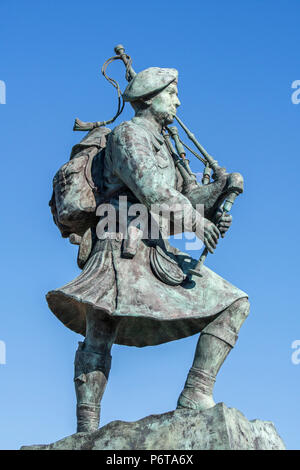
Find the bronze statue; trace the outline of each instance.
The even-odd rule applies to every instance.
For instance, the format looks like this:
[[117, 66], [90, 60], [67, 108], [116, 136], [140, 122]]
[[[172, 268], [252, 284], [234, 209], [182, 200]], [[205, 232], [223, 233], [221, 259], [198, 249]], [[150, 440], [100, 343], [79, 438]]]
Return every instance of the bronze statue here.
[[[64, 236], [74, 243], [80, 244], [78, 262], [83, 271], [77, 278], [60, 288], [49, 292], [47, 298], [50, 309], [66, 326], [85, 337], [79, 345], [75, 359], [75, 385], [77, 400], [78, 432], [91, 432], [99, 427], [100, 405], [111, 367], [111, 348], [114, 343], [140, 347], [160, 344], [200, 333], [193, 362], [176, 407], [203, 410], [214, 407], [213, 388], [217, 373], [236, 342], [238, 333], [249, 312], [247, 294], [230, 284], [201, 263], [200, 275], [196, 260], [170, 245], [155, 215], [156, 208], [168, 209], [171, 216], [168, 235], [189, 226], [203, 241], [208, 252], [214, 253], [220, 234], [223, 238], [231, 224], [231, 216], [222, 207], [222, 203], [232, 204], [235, 195], [242, 191], [242, 181], [238, 174], [229, 174], [212, 160], [206, 167], [202, 186], [198, 183], [177, 141], [177, 155], [169, 139], [172, 132], [168, 126], [173, 122], [180, 102], [177, 94], [178, 72], [174, 69], [152, 67], [135, 74], [128, 56], [119, 48], [116, 53], [126, 64], [129, 83], [123, 95], [124, 101], [130, 103], [135, 113], [132, 119], [117, 126], [111, 131], [100, 123], [76, 123], [77, 128], [90, 130], [87, 136], [72, 150], [71, 159], [55, 176], [53, 197], [50, 202], [54, 219]], [[115, 229], [111, 230], [110, 222], [104, 214], [112, 209], [115, 215]], [[118, 217], [125, 208], [128, 216], [125, 222]], [[210, 182], [210, 166], [214, 173], [214, 181]], [[202, 214], [196, 209], [201, 204], [205, 207]], [[155, 237], [151, 230], [156, 222], [157, 232]], [[138, 213], [141, 206], [145, 208], [142, 216]], [[118, 113], [123, 109], [119, 102]]]

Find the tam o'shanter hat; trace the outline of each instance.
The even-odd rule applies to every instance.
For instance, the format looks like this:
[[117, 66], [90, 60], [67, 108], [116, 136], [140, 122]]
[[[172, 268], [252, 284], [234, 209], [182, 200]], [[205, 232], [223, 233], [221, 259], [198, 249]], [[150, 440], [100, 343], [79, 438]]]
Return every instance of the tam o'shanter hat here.
[[126, 88], [123, 94], [124, 101], [129, 102], [134, 101], [152, 94], [154, 93], [158, 93], [168, 86], [168, 85], [177, 80], [178, 76], [178, 71], [173, 68], [165, 68], [151, 67], [144, 70], [135, 75]]

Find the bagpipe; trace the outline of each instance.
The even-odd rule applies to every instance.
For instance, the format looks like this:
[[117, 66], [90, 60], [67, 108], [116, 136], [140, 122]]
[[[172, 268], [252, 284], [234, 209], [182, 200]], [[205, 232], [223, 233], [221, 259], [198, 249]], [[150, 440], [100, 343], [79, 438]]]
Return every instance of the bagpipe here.
[[[212, 184], [211, 179], [211, 171], [216, 175], [225, 171], [211, 155], [206, 151], [193, 134], [182, 121], [178, 116], [174, 117], [187, 136], [197, 149], [201, 155], [184, 143], [179, 136], [178, 129], [174, 126], [166, 126], [163, 130], [163, 134], [170, 151], [176, 158], [175, 163], [182, 177], [185, 188], [197, 187], [196, 177], [192, 172], [189, 165], [189, 161], [186, 157], [186, 149], [205, 165], [202, 178], [202, 185], [206, 186]], [[116, 55], [108, 59], [102, 66], [102, 73], [107, 80], [114, 86], [117, 91], [118, 99], [118, 107], [115, 116], [111, 119], [106, 121], [88, 122], [83, 122], [76, 117], [73, 130], [78, 131], [89, 131], [95, 128], [105, 126], [115, 121], [122, 112], [125, 104], [122, 98], [122, 93], [119, 85], [117, 81], [107, 75], [106, 71], [108, 66], [116, 60], [120, 60], [124, 63], [126, 70], [125, 76], [128, 83], [135, 77], [136, 73], [132, 66], [132, 58], [126, 53], [123, 45], [117, 45], [114, 49]], [[226, 188], [226, 194], [217, 210], [212, 220], [217, 227], [223, 213], [229, 213], [237, 196], [243, 192], [244, 188], [243, 176], [239, 173], [231, 173], [227, 175]], [[195, 268], [189, 270], [189, 275], [201, 276], [201, 270], [209, 250], [205, 247]], [[174, 151], [171, 141], [172, 138], [177, 152]]]

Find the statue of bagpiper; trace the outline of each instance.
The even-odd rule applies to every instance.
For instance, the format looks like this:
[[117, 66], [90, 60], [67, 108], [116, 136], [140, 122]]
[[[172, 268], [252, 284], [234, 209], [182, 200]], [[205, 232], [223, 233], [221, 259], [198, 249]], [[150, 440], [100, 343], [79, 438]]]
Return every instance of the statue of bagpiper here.
[[[47, 299], [50, 309], [69, 328], [85, 337], [76, 351], [74, 377], [77, 400], [77, 432], [92, 432], [99, 428], [100, 404], [111, 369], [111, 350], [113, 344], [141, 347], [161, 344], [200, 333], [193, 361], [183, 389], [178, 399], [177, 408], [188, 408], [202, 411], [214, 406], [213, 389], [218, 371], [236, 342], [239, 331], [249, 312], [248, 295], [225, 280], [204, 265], [207, 252], [213, 253], [220, 237], [224, 237], [232, 222], [229, 212], [235, 199], [243, 190], [243, 177], [238, 173], [228, 173], [210, 156], [176, 115], [180, 102], [178, 96], [178, 73], [176, 69], [151, 67], [137, 73], [133, 70], [131, 58], [126, 54], [123, 46], [116, 46], [116, 55], [104, 63], [103, 74], [118, 91], [118, 109], [115, 117], [109, 121], [89, 123], [76, 119], [74, 129], [88, 132], [81, 142], [73, 147], [70, 159], [55, 175], [50, 205], [54, 219], [64, 237], [79, 245], [78, 264], [82, 272], [77, 278], [60, 288], [48, 292]], [[188, 230], [196, 234], [206, 245], [201, 257], [197, 260], [175, 248], [168, 241], [169, 235]], [[122, 94], [116, 81], [106, 75], [107, 66], [114, 60], [121, 60], [125, 63], [128, 85]], [[186, 156], [186, 148], [192, 151], [205, 165], [202, 182], [198, 182]], [[125, 102], [129, 102], [134, 111], [134, 117], [111, 130], [106, 126], [121, 114]], [[177, 128], [171, 125], [176, 118], [198, 150], [192, 150], [181, 140]], [[161, 220], [157, 215], [162, 207], [170, 214], [168, 228], [162, 227]], [[127, 215], [126, 220], [119, 218], [125, 208]]]

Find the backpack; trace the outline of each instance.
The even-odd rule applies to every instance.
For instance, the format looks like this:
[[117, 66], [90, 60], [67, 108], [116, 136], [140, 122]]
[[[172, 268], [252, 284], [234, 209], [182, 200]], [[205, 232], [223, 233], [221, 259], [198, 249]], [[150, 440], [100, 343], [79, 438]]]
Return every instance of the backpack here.
[[73, 234], [83, 237], [85, 233], [96, 221], [96, 209], [100, 202], [103, 191], [103, 170], [105, 150], [108, 134], [112, 131], [104, 127], [99, 127], [92, 130], [82, 139], [80, 143], [75, 145], [72, 149], [69, 161], [62, 166], [55, 175], [53, 181], [53, 191], [51, 199], [49, 203], [55, 224], [57, 225], [61, 233], [62, 237], [66, 238]]

